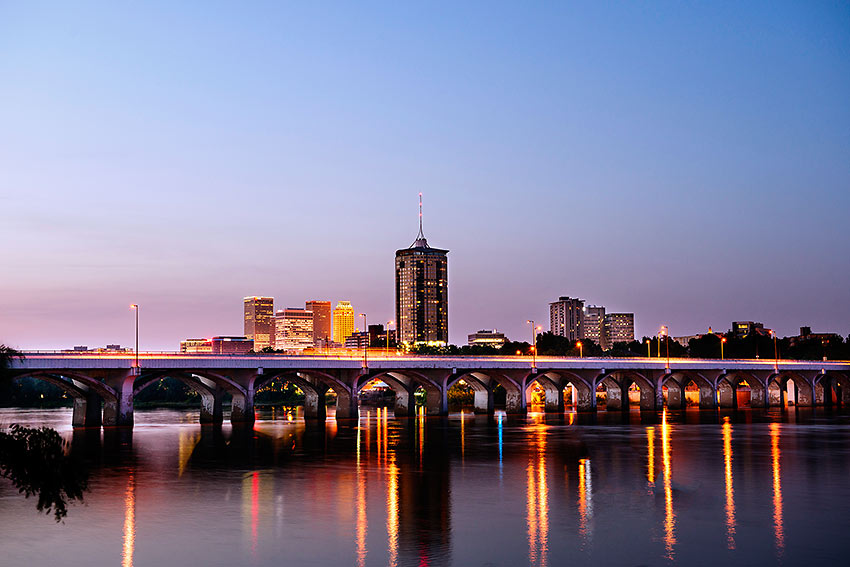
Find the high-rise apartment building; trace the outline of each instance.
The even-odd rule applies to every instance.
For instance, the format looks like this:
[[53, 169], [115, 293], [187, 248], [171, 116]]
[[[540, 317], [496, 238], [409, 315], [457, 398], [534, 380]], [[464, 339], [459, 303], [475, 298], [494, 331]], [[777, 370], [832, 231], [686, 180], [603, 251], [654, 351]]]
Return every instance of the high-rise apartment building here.
[[333, 342], [342, 345], [345, 343], [346, 338], [350, 336], [354, 331], [354, 311], [353, 307], [349, 301], [339, 301], [333, 310], [332, 317], [332, 324]]
[[560, 296], [558, 301], [550, 303], [550, 330], [553, 334], [565, 337], [572, 341], [580, 340], [583, 336], [584, 300], [564, 296]]
[[272, 297], [254, 297], [246, 297], [243, 299], [244, 311], [244, 335], [250, 340], [254, 341], [254, 349], [258, 352], [266, 347], [272, 346], [274, 341], [274, 301]]
[[275, 324], [275, 348], [279, 350], [302, 350], [313, 346], [313, 313], [305, 309], [295, 308], [288, 308], [277, 311], [274, 318]]
[[315, 300], [306, 302], [306, 309], [312, 312], [313, 316], [313, 344], [316, 346], [326, 346], [333, 339], [332, 330], [332, 310], [330, 301], [320, 301]]
[[422, 230], [421, 195], [420, 193], [420, 224], [417, 238], [409, 248], [397, 250], [395, 258], [396, 315], [398, 337], [400, 342], [407, 345], [421, 343], [437, 345], [444, 345], [448, 343], [448, 292], [447, 259], [448, 250], [433, 248], [429, 246]]
[[607, 313], [604, 318], [604, 332], [607, 342], [607, 346], [602, 347], [606, 349], [613, 347], [617, 342], [631, 342], [635, 340], [634, 329], [634, 313]]

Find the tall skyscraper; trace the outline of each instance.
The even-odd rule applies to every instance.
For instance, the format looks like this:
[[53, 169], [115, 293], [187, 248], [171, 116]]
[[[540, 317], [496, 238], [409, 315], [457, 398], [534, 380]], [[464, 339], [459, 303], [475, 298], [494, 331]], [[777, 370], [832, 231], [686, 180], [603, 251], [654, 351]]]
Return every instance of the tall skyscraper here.
[[583, 328], [584, 300], [562, 296], [558, 301], [550, 303], [550, 330], [553, 334], [565, 337], [572, 341], [580, 340], [583, 336]]
[[342, 345], [345, 343], [346, 338], [350, 336], [354, 331], [354, 309], [349, 301], [339, 301], [333, 311], [332, 317], [332, 321], [333, 342]]
[[254, 340], [254, 349], [258, 352], [264, 348], [272, 345], [274, 341], [274, 309], [273, 305], [274, 301], [272, 297], [255, 297], [246, 297], [243, 299], [244, 311], [244, 335], [250, 340]]
[[327, 344], [332, 338], [332, 310], [330, 301], [322, 301], [314, 300], [306, 302], [306, 309], [313, 312], [313, 342], [315, 346], [327, 346]]
[[277, 311], [275, 317], [275, 348], [279, 350], [302, 350], [313, 346], [313, 313], [305, 309], [295, 308], [288, 308]]
[[422, 205], [420, 192], [419, 232], [416, 239], [409, 248], [397, 250], [395, 258], [396, 316], [398, 337], [401, 343], [410, 345], [420, 343], [443, 345], [448, 344], [448, 303], [447, 250], [432, 248], [428, 245], [422, 229]]

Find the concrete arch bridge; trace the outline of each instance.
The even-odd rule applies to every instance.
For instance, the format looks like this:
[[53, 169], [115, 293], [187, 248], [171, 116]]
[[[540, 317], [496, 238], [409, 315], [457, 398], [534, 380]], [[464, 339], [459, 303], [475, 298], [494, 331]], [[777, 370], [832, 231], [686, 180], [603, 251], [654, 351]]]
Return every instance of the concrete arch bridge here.
[[81, 427], [133, 425], [133, 397], [165, 376], [180, 379], [200, 394], [202, 400], [201, 421], [214, 423], [223, 421], [222, 400], [227, 393], [232, 399], [231, 422], [253, 422], [255, 392], [276, 378], [296, 384], [305, 394], [305, 418], [325, 419], [325, 394], [331, 389], [336, 395], [336, 419], [357, 418], [360, 394], [364, 387], [379, 380], [395, 391], [395, 415], [406, 416], [415, 414], [414, 392], [421, 389], [425, 391], [425, 406], [428, 416], [448, 414], [447, 391], [462, 381], [472, 389], [476, 413], [493, 413], [495, 390], [503, 388], [507, 413], [525, 414], [535, 396], [545, 412], [562, 412], [571, 407], [578, 411], [596, 411], [602, 403], [610, 411], [639, 406], [641, 410], [681, 409], [690, 401], [701, 408], [736, 407], [744, 402], [752, 407], [838, 405], [850, 404], [850, 362], [674, 359], [627, 358], [585, 358], [537, 357], [536, 362], [526, 357], [474, 357], [394, 356], [363, 359], [314, 356], [251, 355], [205, 355], [140, 353], [138, 368], [132, 355], [105, 353], [28, 353], [13, 362], [8, 374], [12, 379], [26, 376], [46, 380], [64, 389], [74, 400], [73, 425]]

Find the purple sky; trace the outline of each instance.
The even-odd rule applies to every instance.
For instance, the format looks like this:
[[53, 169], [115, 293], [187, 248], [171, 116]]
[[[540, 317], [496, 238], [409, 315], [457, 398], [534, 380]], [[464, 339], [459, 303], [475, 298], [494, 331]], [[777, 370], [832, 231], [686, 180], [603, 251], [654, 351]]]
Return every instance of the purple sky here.
[[425, 193], [425, 233], [431, 245], [449, 249], [450, 340], [463, 345], [469, 332], [495, 326], [518, 340], [531, 336], [525, 319], [534, 318], [548, 327], [548, 303], [565, 294], [636, 315], [637, 335], [650, 334], [666, 323], [674, 336], [728, 328], [732, 320], [758, 320], [786, 335], [807, 324], [817, 331], [850, 332], [850, 103], [850, 6], [845, 2], [525, 4], [457, 3], [338, 5], [200, 3], [78, 4], [0, 6], [0, 238], [5, 245], [0, 280], [0, 342], [27, 349], [133, 343], [133, 302], [141, 305], [142, 348], [176, 350], [180, 338], [242, 333], [241, 300], [244, 295], [273, 295], [278, 307], [303, 306], [305, 299], [350, 300], [374, 322], [394, 318], [393, 257], [417, 235], [417, 192]]

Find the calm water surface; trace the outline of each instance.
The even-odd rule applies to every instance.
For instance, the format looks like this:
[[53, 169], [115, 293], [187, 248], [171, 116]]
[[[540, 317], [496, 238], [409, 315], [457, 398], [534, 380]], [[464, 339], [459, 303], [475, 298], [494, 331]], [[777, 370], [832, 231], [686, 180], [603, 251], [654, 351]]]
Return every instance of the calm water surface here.
[[447, 418], [396, 419], [373, 407], [356, 425], [307, 423], [287, 413], [267, 414], [251, 429], [200, 427], [196, 411], [138, 411], [134, 430], [72, 431], [70, 410], [0, 410], [0, 428], [17, 423], [58, 428], [90, 472], [84, 503], [71, 506], [64, 524], [36, 511], [34, 499], [25, 499], [7, 482], [0, 479], [0, 564], [7, 567], [30, 565], [358, 565], [420, 566], [429, 565], [773, 565], [846, 564], [850, 492], [850, 415], [841, 413], [765, 412], [716, 413], [693, 410], [663, 414], [600, 414], [592, 421], [586, 416], [533, 414], [521, 419], [453, 414]]

